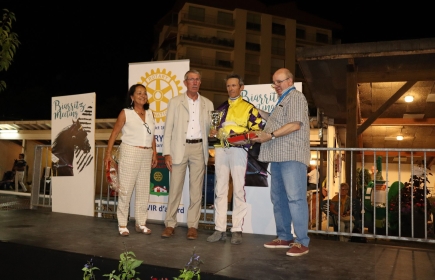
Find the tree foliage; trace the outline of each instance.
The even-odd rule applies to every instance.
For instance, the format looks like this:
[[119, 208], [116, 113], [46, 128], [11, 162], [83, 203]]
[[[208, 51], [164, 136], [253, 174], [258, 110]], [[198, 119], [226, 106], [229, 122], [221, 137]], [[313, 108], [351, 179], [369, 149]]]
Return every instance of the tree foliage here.
[[[3, 9], [2, 17], [0, 19], [0, 71], [7, 71], [12, 62], [18, 46], [20, 43], [18, 39], [18, 35], [12, 31], [12, 22], [16, 21], [15, 14], [6, 9]], [[0, 92], [4, 91], [6, 87], [6, 82], [0, 79]]]

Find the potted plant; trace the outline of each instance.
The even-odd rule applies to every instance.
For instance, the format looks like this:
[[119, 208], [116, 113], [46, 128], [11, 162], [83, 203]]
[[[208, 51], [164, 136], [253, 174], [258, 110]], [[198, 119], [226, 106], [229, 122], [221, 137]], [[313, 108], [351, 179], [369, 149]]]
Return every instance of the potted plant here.
[[[401, 219], [401, 236], [412, 237], [412, 222], [413, 220], [414, 232], [414, 237], [419, 238], [424, 238], [425, 234], [424, 229], [428, 219], [430, 219], [430, 215], [433, 207], [429, 199], [427, 198], [430, 193], [430, 191], [424, 188], [425, 181], [429, 183], [429, 180], [421, 174], [411, 176], [409, 182], [405, 183], [404, 186], [398, 194], [392, 197], [389, 204], [390, 218], [390, 228], [397, 228], [399, 219]], [[399, 202], [399, 195], [400, 194], [400, 205]], [[429, 173], [427, 174], [431, 175], [433, 174]]]

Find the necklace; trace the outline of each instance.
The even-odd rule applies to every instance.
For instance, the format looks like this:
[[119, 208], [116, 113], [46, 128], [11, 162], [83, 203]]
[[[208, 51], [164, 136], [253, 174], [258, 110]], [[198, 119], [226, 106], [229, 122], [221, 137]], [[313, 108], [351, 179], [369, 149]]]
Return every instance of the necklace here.
[[143, 116], [144, 114], [144, 112], [139, 112], [135, 110], [134, 110], [136, 113]]

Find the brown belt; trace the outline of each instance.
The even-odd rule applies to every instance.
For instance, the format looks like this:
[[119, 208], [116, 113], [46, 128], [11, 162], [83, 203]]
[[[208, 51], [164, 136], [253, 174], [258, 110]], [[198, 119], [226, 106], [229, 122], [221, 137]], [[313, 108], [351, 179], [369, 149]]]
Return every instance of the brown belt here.
[[133, 146], [135, 147], [143, 149], [152, 149], [152, 147], [148, 147], [138, 146]]
[[202, 141], [202, 139], [186, 139], [186, 143], [192, 144], [197, 143], [201, 143]]

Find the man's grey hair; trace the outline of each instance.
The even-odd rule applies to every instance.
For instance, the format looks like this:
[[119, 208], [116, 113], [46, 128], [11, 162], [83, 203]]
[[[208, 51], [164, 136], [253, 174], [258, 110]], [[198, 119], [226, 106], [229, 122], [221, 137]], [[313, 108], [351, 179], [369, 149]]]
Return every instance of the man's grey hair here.
[[244, 85], [244, 83], [243, 79], [240, 75], [232, 73], [230, 74], [228, 74], [225, 80], [226, 83], [229, 79], [234, 78], [238, 79], [239, 81], [239, 83], [240, 87]]
[[188, 76], [188, 74], [193, 73], [199, 75], [199, 79], [201, 80], [201, 74], [196, 70], [192, 69], [192, 70], [187, 71], [184, 76], [184, 80], [187, 80]]

